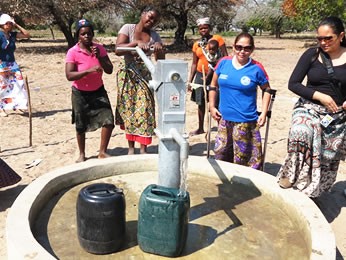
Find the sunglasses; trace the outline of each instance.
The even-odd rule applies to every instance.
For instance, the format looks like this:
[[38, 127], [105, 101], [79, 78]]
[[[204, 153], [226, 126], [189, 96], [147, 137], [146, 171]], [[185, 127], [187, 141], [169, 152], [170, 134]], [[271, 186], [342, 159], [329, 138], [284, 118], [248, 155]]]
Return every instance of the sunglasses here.
[[333, 36], [317, 36], [316, 38], [319, 42], [326, 41], [327, 42], [332, 40], [333, 38]]
[[235, 50], [240, 52], [240, 51], [244, 50], [244, 52], [248, 52], [252, 51], [253, 47], [254, 46], [248, 46], [236, 45], [234, 46]]

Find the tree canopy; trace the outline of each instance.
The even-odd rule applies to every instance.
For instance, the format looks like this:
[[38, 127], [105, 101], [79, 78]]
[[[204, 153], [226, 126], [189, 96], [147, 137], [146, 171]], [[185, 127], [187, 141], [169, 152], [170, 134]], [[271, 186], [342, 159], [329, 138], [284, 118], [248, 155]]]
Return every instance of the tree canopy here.
[[[242, 0], [221, 0], [217, 1], [203, 0], [178, 0], [174, 1], [168, 0], [93, 0], [40, 0], [38, 5], [38, 0], [17, 0], [8, 5], [4, 6], [3, 11], [24, 19], [27, 23], [36, 24], [56, 25], [63, 33], [68, 43], [69, 47], [73, 46], [75, 42], [73, 35], [73, 25], [75, 21], [81, 18], [87, 13], [91, 11], [95, 12], [99, 11], [106, 15], [108, 13], [121, 15], [127, 12], [138, 13], [141, 8], [146, 5], [158, 6], [161, 11], [163, 20], [174, 22], [175, 26], [175, 44], [184, 44], [184, 37], [189, 21], [198, 13], [201, 15], [219, 14], [219, 17], [213, 17], [216, 19], [222, 17], [222, 22], [227, 24], [231, 23], [229, 18], [227, 22], [226, 12], [231, 11], [231, 7], [242, 2]], [[213, 11], [220, 10], [217, 12]]]
[[25, 19], [27, 23], [40, 25], [44, 24], [48, 25], [52, 24], [57, 25], [64, 35], [68, 43], [69, 48], [73, 46], [75, 42], [72, 29], [73, 25], [78, 19], [82, 18], [85, 13], [92, 10], [102, 10], [104, 14], [106, 10], [117, 7], [113, 0], [69, 0], [42, 0], [38, 1], [34, 0], [18, 0], [14, 1], [11, 1], [11, 4], [2, 6], [2, 12], [6, 12], [21, 19]]
[[343, 19], [346, 19], [346, 2], [343, 0], [284, 0], [283, 5], [283, 11], [286, 16], [290, 17], [294, 17], [297, 19], [302, 20], [312, 25], [316, 26], [319, 21], [324, 18], [328, 16], [337, 16]]
[[125, 19], [136, 20], [131, 22], [137, 22], [139, 18], [139, 10], [146, 5], [152, 5], [158, 7], [162, 14], [162, 25], [175, 29], [174, 46], [185, 45], [185, 33], [188, 28], [194, 28], [196, 19], [205, 16], [210, 17], [216, 29], [220, 31], [227, 30], [237, 23], [238, 27], [245, 29], [250, 28], [262, 30], [270, 30], [279, 38], [283, 26], [287, 25], [301, 29], [310, 25], [316, 25], [321, 18], [332, 15], [346, 19], [346, 1], [342, 0], [220, 0], [216, 1], [204, 0], [104, 0], [14, 0], [1, 7], [1, 12], [13, 15], [20, 24], [23, 20], [27, 24], [36, 25], [57, 26], [64, 35], [70, 48], [75, 44], [73, 32], [75, 22], [87, 14], [97, 16], [95, 22], [101, 31], [105, 29], [104, 21], [108, 20], [108, 16], [125, 17]]

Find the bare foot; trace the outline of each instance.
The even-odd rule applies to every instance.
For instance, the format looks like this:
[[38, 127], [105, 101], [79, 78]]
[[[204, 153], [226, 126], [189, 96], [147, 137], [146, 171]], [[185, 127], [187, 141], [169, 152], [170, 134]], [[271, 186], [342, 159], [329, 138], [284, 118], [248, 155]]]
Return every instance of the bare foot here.
[[104, 152], [101, 153], [99, 153], [98, 157], [99, 159], [108, 158], [112, 156]]
[[22, 115], [26, 113], [23, 109], [18, 109], [14, 110], [16, 113], [21, 114], [22, 114]]
[[205, 133], [203, 129], [201, 130], [202, 129], [198, 129], [189, 133], [190, 136], [199, 135]]
[[6, 110], [1, 110], [0, 113], [0, 117], [6, 117], [9, 115], [4, 111]]
[[76, 159], [76, 163], [80, 163], [81, 162], [86, 161], [86, 158], [84, 154], [81, 154], [77, 160]]
[[140, 154], [148, 154], [146, 150], [142, 151], [141, 149]]
[[284, 189], [291, 188], [293, 185], [289, 180], [287, 177], [281, 177], [279, 181], [279, 183], [280, 187]]
[[136, 153], [135, 152], [134, 148], [129, 148], [128, 153], [128, 155], [132, 155]]

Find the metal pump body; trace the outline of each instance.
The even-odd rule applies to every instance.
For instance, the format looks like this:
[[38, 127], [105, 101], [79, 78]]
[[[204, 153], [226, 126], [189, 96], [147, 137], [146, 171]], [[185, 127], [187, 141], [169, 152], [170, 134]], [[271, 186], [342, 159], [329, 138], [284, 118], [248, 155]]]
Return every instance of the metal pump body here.
[[149, 83], [150, 88], [154, 90], [158, 107], [157, 127], [155, 132], [159, 139], [159, 168], [158, 185], [173, 188], [179, 188], [181, 180], [180, 175], [182, 166], [182, 162], [186, 162], [188, 157], [189, 147], [185, 130], [186, 110], [186, 87], [188, 72], [188, 64], [186, 61], [170, 59], [164, 60], [158, 60], [155, 65], [150, 60], [142, 50], [138, 47], [117, 47], [118, 50], [136, 51], [142, 59], [151, 73], [152, 79]]

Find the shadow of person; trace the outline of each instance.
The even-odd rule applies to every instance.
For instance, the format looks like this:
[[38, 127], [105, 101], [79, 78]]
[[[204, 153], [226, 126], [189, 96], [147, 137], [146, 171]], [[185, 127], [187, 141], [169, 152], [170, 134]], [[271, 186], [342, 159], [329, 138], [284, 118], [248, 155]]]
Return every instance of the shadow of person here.
[[[340, 181], [335, 183], [332, 187], [330, 192], [326, 192], [322, 193], [320, 197], [314, 199], [314, 201], [320, 209], [322, 213], [328, 222], [328, 223], [332, 223], [339, 215], [342, 209], [342, 208], [346, 207], [346, 199], [344, 193], [345, 188], [346, 190], [346, 181]], [[336, 248], [336, 259], [338, 260], [342, 260], [344, 259], [338, 248]]]
[[0, 191], [0, 198], [1, 196], [0, 205], [0, 212], [2, 212], [6, 210], [11, 207], [14, 202], [18, 196], [24, 189], [27, 185], [17, 185], [17, 186], [2, 188]]
[[[183, 252], [183, 255], [191, 254], [199, 250], [212, 244], [217, 238], [234, 229], [243, 225], [239, 218], [233, 211], [237, 206], [247, 201], [255, 198], [261, 196], [260, 190], [254, 185], [250, 179], [238, 176], [234, 176], [229, 180], [219, 165], [217, 161], [210, 159], [209, 161], [211, 164], [221, 183], [216, 185], [217, 192], [217, 196], [210, 196], [214, 184], [209, 182], [207, 178], [205, 181], [199, 180], [199, 185], [191, 186], [190, 191], [191, 197], [197, 196], [201, 196], [204, 202], [197, 204], [190, 208], [189, 215], [189, 222], [188, 232], [190, 237], [190, 232], [194, 232], [193, 236], [193, 240], [187, 240], [186, 247]], [[209, 218], [208, 226], [213, 226], [214, 224], [219, 227], [221, 224], [223, 230], [218, 231], [213, 228], [206, 229], [205, 225], [199, 225], [191, 226], [193, 221], [199, 221], [208, 215], [213, 215], [213, 218]], [[190, 244], [197, 244], [197, 246], [192, 247]], [[201, 191], [201, 186], [204, 187]]]
[[264, 168], [264, 172], [265, 172], [273, 176], [276, 176], [280, 169], [282, 165], [281, 164], [273, 163], [266, 163], [265, 161]]
[[335, 218], [337, 218], [340, 213], [342, 208], [346, 206], [346, 199], [344, 193], [345, 188], [346, 190], [346, 181], [340, 181], [335, 183], [332, 187], [330, 192], [325, 192], [321, 194], [321, 196], [316, 199], [315, 200], [316, 203], [325, 217], [329, 223], [333, 222]]
[[204, 143], [198, 143], [191, 145], [190, 146], [190, 150], [189, 155], [202, 156], [204, 156], [204, 150], [205, 152], [207, 148], [207, 144], [203, 142]]

